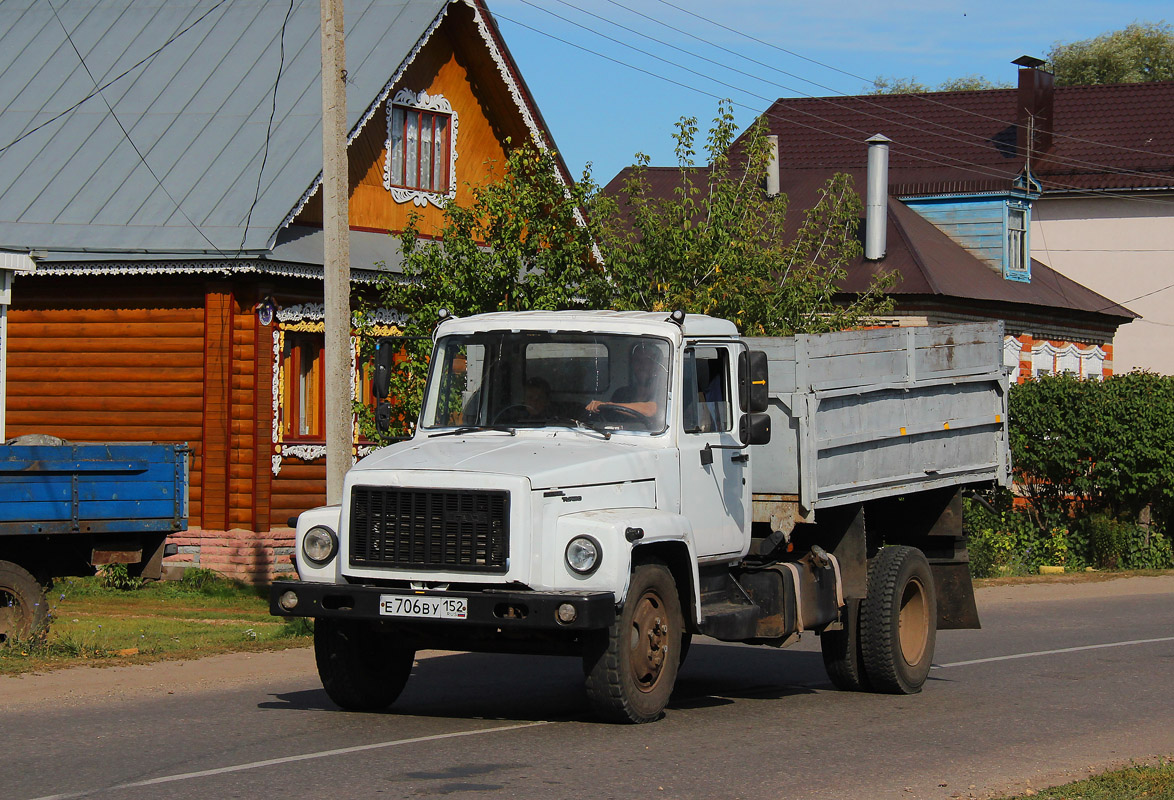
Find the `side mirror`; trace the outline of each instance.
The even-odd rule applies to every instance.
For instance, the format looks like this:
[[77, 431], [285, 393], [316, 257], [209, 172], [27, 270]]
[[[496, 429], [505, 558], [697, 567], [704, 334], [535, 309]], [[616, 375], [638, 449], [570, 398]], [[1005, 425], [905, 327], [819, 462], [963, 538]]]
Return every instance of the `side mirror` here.
[[739, 437], [743, 445], [760, 445], [769, 443], [771, 436], [771, 419], [769, 413], [751, 413], [741, 416], [739, 427]]
[[741, 351], [738, 357], [739, 404], [743, 413], [758, 413], [767, 411], [769, 401], [768, 364], [766, 353], [762, 351]]
[[375, 370], [373, 380], [373, 390], [376, 398], [383, 399], [388, 397], [390, 389], [390, 377], [394, 362], [394, 354], [392, 342], [384, 340], [377, 344], [375, 359]]
[[377, 404], [375, 412], [375, 421], [378, 432], [386, 433], [390, 429], [391, 417], [391, 405], [386, 399], [380, 399]]

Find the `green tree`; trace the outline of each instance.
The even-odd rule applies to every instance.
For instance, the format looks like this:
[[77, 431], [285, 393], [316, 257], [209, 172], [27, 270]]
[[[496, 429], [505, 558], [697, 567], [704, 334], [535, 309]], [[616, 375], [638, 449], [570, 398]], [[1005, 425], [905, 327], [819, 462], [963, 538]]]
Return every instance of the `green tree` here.
[[976, 74], [973, 74], [945, 80], [935, 88], [921, 82], [915, 77], [906, 78], [878, 76], [868, 88], [870, 94], [915, 94], [936, 91], [966, 91], [1011, 88], [1010, 84], [1005, 82], [995, 82]]
[[1174, 79], [1174, 27], [1162, 21], [1131, 24], [1124, 29], [1105, 33], [1094, 38], [1070, 43], [1056, 43], [1049, 52], [1048, 60], [1058, 85], [1075, 85], [1150, 82]]
[[673, 191], [669, 197], [652, 189], [646, 156], [640, 156], [615, 196], [595, 198], [593, 216], [601, 225], [612, 307], [622, 309], [681, 310], [732, 319], [745, 334], [783, 335], [848, 328], [889, 309], [892, 302], [883, 294], [892, 278], [876, 279], [869, 290], [847, 302], [838, 302], [838, 285], [846, 275], [846, 265], [861, 253], [857, 233], [863, 208], [849, 176], [838, 173], [827, 181], [818, 200], [788, 236], [786, 196], [768, 197], [763, 188], [769, 157], [766, 122], [760, 118], [736, 147], [732, 106], [723, 102], [705, 143], [706, 167], [695, 166], [697, 119], [681, 119], [674, 134], [678, 163]]
[[[848, 176], [835, 175], [789, 238], [785, 236], [786, 197], [766, 197], [762, 184], [768, 156], [764, 122], [758, 122], [735, 153], [732, 105], [724, 102], [706, 143], [707, 167], [694, 166], [696, 120], [682, 120], [676, 133], [681, 185], [669, 200], [652, 197], [647, 181], [648, 157], [641, 156], [618, 197], [601, 194], [587, 171], [580, 182], [568, 187], [558, 180], [554, 155], [528, 144], [512, 149], [500, 175], [473, 189], [470, 205], [447, 204], [439, 231], [421, 231], [416, 216], [400, 237], [404, 257], [402, 277], [384, 283], [379, 304], [408, 312], [401, 356], [391, 377], [393, 435], [408, 435], [418, 416], [430, 349], [428, 336], [441, 308], [461, 317], [482, 312], [583, 307], [687, 311], [728, 317], [746, 333], [771, 335], [848, 328], [892, 307], [882, 291], [892, 278], [877, 279], [869, 291], [845, 304], [836, 295], [848, 261], [857, 256], [861, 203]], [[368, 410], [359, 411], [365, 434], [374, 436]]]
[[[402, 278], [386, 280], [380, 291], [380, 304], [407, 312], [401, 356], [391, 376], [393, 435], [409, 435], [418, 416], [430, 349], [429, 335], [441, 309], [460, 317], [484, 312], [563, 308], [605, 300], [600, 290], [604, 278], [596, 254], [592, 227], [582, 213], [596, 187], [587, 173], [580, 182], [568, 186], [560, 180], [555, 155], [528, 143], [511, 150], [500, 174], [493, 168], [486, 183], [471, 188], [472, 203], [466, 207], [452, 202], [445, 207], [442, 227], [436, 231], [420, 231], [420, 216], [414, 215], [399, 238], [403, 254]], [[364, 434], [374, 436], [368, 412], [360, 411]]]

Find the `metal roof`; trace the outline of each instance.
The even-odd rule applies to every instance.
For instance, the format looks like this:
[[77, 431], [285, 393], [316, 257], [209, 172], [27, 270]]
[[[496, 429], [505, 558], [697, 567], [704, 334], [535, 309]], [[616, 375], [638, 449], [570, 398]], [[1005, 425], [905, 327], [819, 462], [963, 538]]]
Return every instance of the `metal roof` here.
[[[222, 255], [264, 251], [321, 172], [320, 6], [318, 0], [293, 0], [293, 4], [245, 0], [3, 0], [0, 13], [0, 248], [11, 250], [198, 253]], [[376, 107], [391, 79], [412, 57], [416, 46], [441, 20], [451, 0], [347, 0], [345, 7], [349, 131], [355, 131]], [[275, 83], [278, 87], [267, 158], [261, 171]], [[284, 25], [284, 66], [278, 79]]]
[[[1016, 88], [971, 91], [777, 99], [764, 114], [771, 133], [779, 136], [781, 170], [823, 168], [829, 171], [855, 167], [864, 161], [865, 140], [878, 131], [891, 139], [889, 177], [892, 195], [967, 193], [1004, 189], [1025, 165], [1016, 150], [1018, 99]], [[1174, 187], [1174, 127], [1168, 123], [1174, 111], [1174, 81], [1146, 83], [1054, 87], [1053, 144], [1031, 169], [1046, 193], [1168, 189]]]

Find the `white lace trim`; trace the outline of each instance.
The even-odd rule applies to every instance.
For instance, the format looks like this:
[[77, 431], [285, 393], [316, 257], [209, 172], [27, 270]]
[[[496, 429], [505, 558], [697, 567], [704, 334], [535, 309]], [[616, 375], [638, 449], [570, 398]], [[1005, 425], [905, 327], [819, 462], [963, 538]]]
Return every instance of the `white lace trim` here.
[[[27, 277], [50, 276], [117, 275], [209, 274], [224, 275], [258, 274], [323, 280], [323, 270], [322, 266], [280, 262], [257, 261], [253, 262], [233, 262], [233, 266], [225, 266], [224, 262], [210, 261], [160, 261], [153, 262], [42, 262], [34, 272], [27, 273]], [[388, 273], [352, 267], [351, 278], [353, 282], [370, 283], [379, 280]]]
[[[398, 203], [411, 202], [419, 208], [431, 203], [438, 208], [443, 208], [445, 204], [456, 197], [456, 176], [457, 142], [459, 119], [450, 102], [442, 95], [431, 95], [424, 91], [417, 93], [407, 89], [400, 89], [386, 108], [387, 134], [384, 144], [386, 153], [383, 176], [384, 188], [389, 190], [394, 201]], [[391, 183], [391, 136], [392, 110], [395, 105], [417, 108], [445, 113], [451, 117], [449, 146], [450, 158], [448, 180], [449, 190], [444, 194], [400, 187], [393, 187]]]
[[[347, 143], [348, 147], [360, 134], [366, 125], [374, 116], [380, 105], [387, 99], [396, 83], [398, 83], [408, 68], [431, 38], [447, 15], [451, 4], [446, 4], [400, 65], [389, 81], [384, 86], [349, 135]], [[323, 174], [319, 173], [296, 206], [286, 217], [279, 229], [288, 227], [302, 210], [320, 186]]]

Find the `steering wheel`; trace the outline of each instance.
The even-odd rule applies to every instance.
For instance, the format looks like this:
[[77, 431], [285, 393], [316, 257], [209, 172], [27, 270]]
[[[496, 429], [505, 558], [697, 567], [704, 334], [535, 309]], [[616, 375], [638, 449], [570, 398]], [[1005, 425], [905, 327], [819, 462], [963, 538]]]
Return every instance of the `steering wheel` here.
[[634, 422], [648, 428], [650, 420], [642, 413], [624, 405], [607, 403], [600, 406], [593, 414], [601, 419], [619, 423]]
[[524, 412], [527, 416], [529, 413], [529, 407], [523, 403], [515, 403], [507, 406], [501, 409], [493, 418], [492, 424], [499, 424], [505, 421], [509, 421], [509, 416], [513, 414], [513, 422], [523, 416], [517, 412]]

